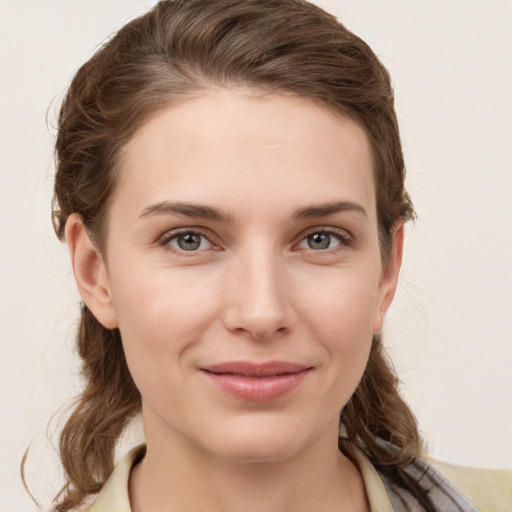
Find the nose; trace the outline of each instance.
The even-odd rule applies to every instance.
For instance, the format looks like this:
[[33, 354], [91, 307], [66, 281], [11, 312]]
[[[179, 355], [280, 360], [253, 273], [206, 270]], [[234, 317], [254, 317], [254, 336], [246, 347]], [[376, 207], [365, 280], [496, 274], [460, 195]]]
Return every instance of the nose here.
[[290, 282], [285, 264], [278, 255], [274, 254], [270, 251], [259, 250], [250, 252], [246, 257], [239, 257], [229, 270], [229, 277], [226, 281], [225, 294], [226, 299], [223, 320], [227, 329], [238, 334], [246, 334], [257, 340], [267, 340], [288, 332], [294, 325], [296, 317], [291, 298]]

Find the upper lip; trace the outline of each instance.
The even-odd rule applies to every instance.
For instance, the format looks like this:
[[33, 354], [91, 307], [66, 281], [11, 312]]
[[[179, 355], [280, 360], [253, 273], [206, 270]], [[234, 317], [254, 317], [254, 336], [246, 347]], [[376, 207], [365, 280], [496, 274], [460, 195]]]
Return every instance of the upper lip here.
[[257, 363], [246, 361], [235, 361], [231, 362], [226, 362], [204, 367], [200, 369], [213, 373], [220, 374], [231, 374], [249, 377], [267, 377], [271, 376], [296, 373], [311, 368], [311, 366], [289, 362], [281, 361], [271, 361], [263, 363]]

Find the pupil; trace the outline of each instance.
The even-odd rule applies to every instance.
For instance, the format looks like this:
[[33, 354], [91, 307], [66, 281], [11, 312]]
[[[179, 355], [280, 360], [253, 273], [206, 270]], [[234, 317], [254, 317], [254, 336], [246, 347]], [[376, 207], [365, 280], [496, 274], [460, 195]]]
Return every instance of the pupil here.
[[327, 249], [330, 244], [330, 235], [323, 233], [316, 233], [308, 236], [308, 244], [310, 248], [315, 249]]
[[189, 251], [198, 249], [200, 245], [201, 241], [200, 239], [200, 235], [190, 233], [179, 236], [177, 241], [179, 247], [183, 250]]

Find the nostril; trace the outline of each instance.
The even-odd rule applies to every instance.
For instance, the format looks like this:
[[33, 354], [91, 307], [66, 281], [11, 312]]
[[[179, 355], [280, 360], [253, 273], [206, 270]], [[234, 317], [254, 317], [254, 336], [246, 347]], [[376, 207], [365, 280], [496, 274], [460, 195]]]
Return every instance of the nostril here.
[[291, 329], [296, 319], [293, 307], [286, 292], [287, 287], [281, 281], [276, 274], [276, 269], [263, 268], [259, 265], [251, 265], [244, 259], [244, 265], [239, 267], [237, 271], [231, 273], [229, 277], [231, 286], [226, 287], [226, 299], [222, 317], [225, 327], [230, 331], [239, 335], [246, 335], [261, 341], [273, 338], [277, 335], [282, 336]]

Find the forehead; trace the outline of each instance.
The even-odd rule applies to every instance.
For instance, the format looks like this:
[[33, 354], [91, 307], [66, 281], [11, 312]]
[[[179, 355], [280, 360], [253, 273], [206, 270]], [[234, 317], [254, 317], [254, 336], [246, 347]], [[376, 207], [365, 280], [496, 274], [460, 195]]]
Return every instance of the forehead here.
[[284, 94], [261, 94], [253, 90], [213, 89], [167, 106], [146, 122], [125, 148], [120, 168], [121, 174], [119, 198], [144, 208], [144, 203], [173, 199], [209, 203], [222, 202], [234, 205], [255, 207], [270, 202], [283, 207], [287, 204], [341, 199], [364, 203], [370, 214], [375, 207], [375, 192], [370, 144], [364, 130], [353, 120], [310, 99]]

